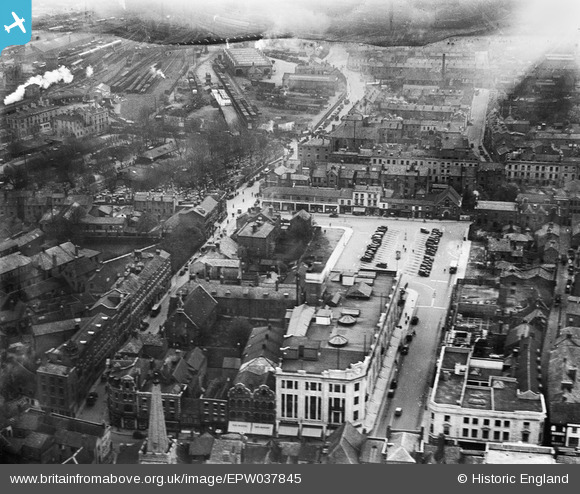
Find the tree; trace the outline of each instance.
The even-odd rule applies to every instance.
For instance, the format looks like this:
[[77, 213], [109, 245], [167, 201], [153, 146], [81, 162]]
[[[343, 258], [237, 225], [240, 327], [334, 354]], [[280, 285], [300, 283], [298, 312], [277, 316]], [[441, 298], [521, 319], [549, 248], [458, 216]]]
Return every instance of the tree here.
[[137, 222], [136, 229], [138, 233], [147, 233], [157, 226], [158, 223], [151, 213], [143, 213]]

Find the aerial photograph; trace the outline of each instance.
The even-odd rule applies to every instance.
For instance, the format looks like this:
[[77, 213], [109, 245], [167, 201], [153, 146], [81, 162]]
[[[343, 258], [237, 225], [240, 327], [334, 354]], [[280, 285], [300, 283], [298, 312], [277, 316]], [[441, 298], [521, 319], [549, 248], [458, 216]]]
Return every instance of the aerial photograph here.
[[30, 41], [5, 47], [0, 54], [0, 464], [275, 464], [580, 464], [580, 2], [571, 0], [248, 0], [101, 0], [32, 0], [32, 16], [0, 7], [4, 37], [27, 35]]

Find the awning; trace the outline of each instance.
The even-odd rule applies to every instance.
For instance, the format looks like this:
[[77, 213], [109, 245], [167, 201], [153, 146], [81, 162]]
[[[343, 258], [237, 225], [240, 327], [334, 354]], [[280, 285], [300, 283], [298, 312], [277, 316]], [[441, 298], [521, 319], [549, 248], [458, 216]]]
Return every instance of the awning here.
[[352, 213], [365, 213], [366, 211], [367, 210], [363, 207], [353, 207]]
[[278, 429], [278, 434], [280, 435], [297, 437], [299, 429], [298, 426], [290, 425], [280, 425]]
[[274, 431], [274, 427], [273, 424], [253, 423], [251, 432], [252, 434], [261, 435], [272, 436]]
[[248, 422], [230, 421], [229, 424], [228, 428], [228, 432], [232, 432], [244, 434], [248, 434], [251, 433], [252, 425], [253, 424]]
[[302, 431], [302, 436], [305, 437], [321, 438], [322, 436], [323, 429], [319, 427], [305, 426], [303, 426]]

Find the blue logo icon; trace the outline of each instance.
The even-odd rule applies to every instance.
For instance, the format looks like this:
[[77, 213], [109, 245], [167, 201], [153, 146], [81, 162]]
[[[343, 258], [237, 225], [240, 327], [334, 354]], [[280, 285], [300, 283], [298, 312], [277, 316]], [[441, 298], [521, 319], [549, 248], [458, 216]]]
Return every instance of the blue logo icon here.
[[5, 48], [9, 46], [25, 44], [31, 40], [31, 10], [31, 0], [0, 0], [0, 53]]

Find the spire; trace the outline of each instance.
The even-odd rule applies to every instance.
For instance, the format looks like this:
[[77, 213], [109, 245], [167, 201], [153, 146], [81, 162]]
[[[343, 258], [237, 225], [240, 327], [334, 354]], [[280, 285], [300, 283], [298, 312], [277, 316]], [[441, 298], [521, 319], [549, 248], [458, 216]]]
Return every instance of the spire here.
[[167, 434], [162, 399], [161, 389], [159, 383], [155, 382], [152, 389], [151, 398], [149, 422], [147, 445], [147, 452], [155, 454], [158, 453], [163, 454], [167, 453], [169, 446], [169, 441]]

